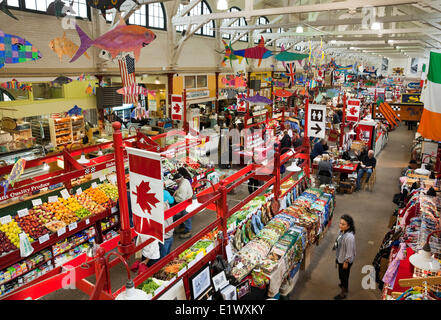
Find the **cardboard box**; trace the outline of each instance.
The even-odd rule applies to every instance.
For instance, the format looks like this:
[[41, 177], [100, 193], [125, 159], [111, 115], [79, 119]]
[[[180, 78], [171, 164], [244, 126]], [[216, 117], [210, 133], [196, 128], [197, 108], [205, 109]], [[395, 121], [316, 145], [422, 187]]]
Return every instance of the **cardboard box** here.
[[314, 250], [314, 246], [308, 246], [304, 251], [303, 255], [303, 259], [301, 263], [301, 270], [305, 270], [309, 267], [311, 260], [312, 254]]

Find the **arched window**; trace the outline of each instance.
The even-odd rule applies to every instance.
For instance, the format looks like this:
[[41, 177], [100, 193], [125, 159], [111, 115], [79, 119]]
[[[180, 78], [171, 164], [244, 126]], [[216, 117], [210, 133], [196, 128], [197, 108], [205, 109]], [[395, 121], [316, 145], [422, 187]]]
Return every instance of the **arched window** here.
[[[256, 22], [256, 25], [263, 25], [270, 24], [270, 23], [267, 17], [261, 16], [261, 18], [260, 16]], [[271, 29], [267, 29], [261, 32], [262, 33], [266, 33], [264, 32], [271, 33]], [[259, 39], [256, 39], [255, 38], [254, 43], [258, 44], [260, 40], [260, 36]]]
[[[191, 8], [190, 12], [186, 15], [191, 16], [206, 15], [212, 13], [211, 9], [207, 3], [204, 0], [199, 3], [192, 9]], [[195, 32], [195, 34], [200, 35], [212, 37], [215, 37], [215, 31], [211, 29], [213, 28], [214, 30], [215, 26], [214, 21], [212, 21], [202, 26], [199, 30]], [[185, 26], [181, 25], [176, 27], [177, 32], [182, 32]], [[183, 5], [181, 3], [178, 9], [178, 13], [183, 11], [182, 10], [186, 7]]]
[[[166, 30], [165, 15], [165, 11], [162, 3], [154, 3], [152, 4], [144, 5], [137, 10], [130, 16], [129, 20], [129, 24], [138, 25], [155, 29], [159, 29]], [[110, 23], [113, 21], [113, 16], [112, 11], [107, 11], [106, 16], [106, 21]]]
[[[55, 0], [7, 0], [7, 5], [13, 9], [17, 9], [25, 11], [29, 11], [41, 13], [46, 13], [49, 6]], [[72, 8], [73, 8], [76, 17], [79, 18], [88, 19], [90, 16], [88, 7], [85, 0], [73, 0]], [[69, 8], [72, 1], [67, 0], [63, 0], [66, 7]]]
[[[246, 20], [242, 17], [243, 18], [237, 19], [233, 24], [232, 22], [231, 27], [246, 26], [247, 24]], [[241, 9], [237, 7], [231, 7], [229, 10], [229, 12], [236, 12], [241, 11]], [[248, 34], [245, 35], [239, 39], [239, 41], [246, 42], [248, 42]], [[224, 34], [223, 33], [222, 38], [230, 40], [231, 39], [231, 35], [229, 34]]]
[[[282, 42], [279, 42], [277, 39], [276, 41], [276, 46], [277, 48], [281, 48], [282, 46]], [[282, 33], [284, 32], [283, 28], [279, 28], [277, 32], [278, 33]], [[286, 43], [285, 46], [286, 48]]]

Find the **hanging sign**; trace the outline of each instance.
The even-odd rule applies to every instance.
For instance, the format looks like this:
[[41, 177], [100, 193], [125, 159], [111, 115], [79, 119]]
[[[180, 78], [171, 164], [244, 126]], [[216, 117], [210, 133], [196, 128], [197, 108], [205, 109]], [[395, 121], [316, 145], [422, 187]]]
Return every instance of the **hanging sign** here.
[[164, 238], [164, 215], [163, 192], [162, 167], [160, 154], [138, 149], [126, 147], [129, 159], [130, 193], [131, 205], [132, 209], [135, 232], [141, 235], [149, 236], [158, 240], [163, 244]]
[[184, 108], [183, 99], [182, 95], [172, 95], [171, 102], [171, 116], [172, 120], [177, 120], [182, 121], [183, 119], [183, 110]]
[[326, 126], [325, 127], [326, 115], [326, 105], [309, 104], [308, 125], [308, 137], [325, 138]]
[[349, 121], [353, 121], [355, 122], [359, 121], [360, 115], [360, 111], [361, 101], [357, 99], [349, 99], [347, 100], [346, 113], [346, 120]]

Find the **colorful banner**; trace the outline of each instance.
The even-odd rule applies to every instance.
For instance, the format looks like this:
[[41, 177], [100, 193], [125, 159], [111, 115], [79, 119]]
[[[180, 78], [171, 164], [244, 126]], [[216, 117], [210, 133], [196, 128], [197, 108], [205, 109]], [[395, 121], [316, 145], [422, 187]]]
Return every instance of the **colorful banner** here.
[[163, 194], [162, 167], [160, 154], [138, 149], [126, 147], [129, 159], [130, 196], [133, 218], [135, 232], [140, 235], [149, 236], [159, 240], [162, 244], [164, 241], [164, 211]]
[[360, 124], [357, 126], [356, 133], [356, 140], [362, 141], [366, 143], [369, 149], [372, 145], [373, 126]]
[[361, 101], [357, 99], [348, 99], [346, 109], [346, 119], [347, 121], [351, 121], [358, 122], [360, 117], [360, 111]]

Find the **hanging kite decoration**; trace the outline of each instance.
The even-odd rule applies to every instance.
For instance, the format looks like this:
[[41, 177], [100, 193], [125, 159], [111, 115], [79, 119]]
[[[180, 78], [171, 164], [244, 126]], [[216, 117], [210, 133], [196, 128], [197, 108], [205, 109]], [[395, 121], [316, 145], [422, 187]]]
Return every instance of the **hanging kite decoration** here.
[[278, 61], [280, 61], [284, 63], [285, 66], [285, 62], [290, 62], [303, 60], [309, 56], [306, 54], [297, 53], [289, 52], [285, 50], [284, 45], [282, 45], [281, 50], [281, 52], [275, 55], [274, 58]]
[[82, 113], [82, 109], [76, 105], [73, 108], [67, 111], [67, 115], [70, 116], [80, 116]]
[[275, 90], [273, 94], [277, 97], [281, 98], [285, 98], [289, 97], [293, 95], [293, 93], [284, 89], [278, 89], [280, 90]]
[[116, 91], [118, 93], [122, 95], [136, 97], [140, 96], [138, 95], [148, 96], [148, 94], [149, 94], [155, 97], [156, 96], [156, 92], [151, 90], [147, 90], [147, 89], [141, 86], [137, 86], [136, 83], [134, 83], [130, 86], [126, 87], [124, 87]]
[[59, 76], [50, 83], [53, 85], [62, 85], [67, 84], [73, 81], [72, 79], [65, 76]]
[[74, 1], [71, 1], [68, 8], [62, 0], [56, 0], [49, 4], [49, 5], [46, 10], [48, 14], [56, 16], [58, 18], [65, 16], [67, 12], [69, 12], [73, 14], [75, 14], [75, 13], [72, 6], [73, 6]]
[[86, 33], [77, 25], [75, 26], [81, 41], [80, 47], [70, 62], [74, 62], [88, 49], [93, 46], [109, 52], [113, 59], [119, 54], [123, 52], [133, 52], [137, 62], [139, 59], [141, 49], [151, 43], [157, 37], [150, 29], [136, 25], [131, 25], [127, 26], [124, 20], [121, 17], [119, 25], [101, 36], [94, 40], [90, 39]]
[[225, 46], [225, 54], [224, 59], [222, 63], [223, 66], [226, 66], [225, 61], [230, 60], [230, 65], [232, 65], [232, 60], [239, 60], [239, 64], [245, 58], [248, 64], [248, 59], [255, 59], [259, 60], [258, 65], [259, 67], [263, 59], [266, 59], [274, 55], [273, 53], [265, 47], [265, 42], [262, 36], [258, 45], [254, 47], [245, 49], [238, 50], [234, 50], [230, 44], [227, 44], [224, 40], [223, 42]]
[[264, 105], [273, 104], [273, 101], [263, 96], [261, 96], [258, 94], [254, 95], [256, 96], [249, 97], [247, 98], [245, 97], [241, 99], [243, 100], [256, 105]]
[[21, 63], [41, 59], [41, 53], [29, 42], [18, 36], [6, 34], [0, 29], [0, 70], [6, 64], [10, 64]]
[[[120, 10], [122, 5], [126, 0], [87, 0], [87, 5], [88, 5], [101, 11], [103, 18], [106, 19], [106, 11], [115, 8], [120, 12], [122, 11]], [[137, 0], [133, 1], [138, 5], [140, 5]]]
[[245, 78], [242, 75], [238, 76], [230, 75], [226, 75], [228, 76], [222, 77], [222, 80], [221, 80], [224, 85], [226, 85], [237, 88], [242, 87], [247, 87], [247, 82]]
[[92, 96], [92, 95], [96, 95], [96, 90], [95, 86], [92, 87], [91, 83], [89, 83], [87, 89], [86, 87], [86, 91], [85, 91], [87, 95]]
[[0, 85], [2, 87], [6, 89], [20, 90], [27, 91], [32, 91], [32, 86], [19, 82], [15, 79], [10, 80], [12, 81], [5, 82], [1, 84]]
[[295, 86], [295, 73], [296, 69], [295, 67], [295, 63], [288, 63], [286, 67], [286, 76], [288, 77], [289, 81], [289, 87], [292, 87], [294, 84]]
[[[63, 37], [57, 38], [54, 39], [50, 41], [49, 46], [53, 52], [55, 52], [58, 56], [60, 60], [61, 63], [62, 61], [63, 54], [67, 56], [71, 59], [78, 50], [79, 46], [74, 43], [69, 39], [66, 36], [66, 32], [64, 32]], [[89, 55], [85, 51], [84, 54], [88, 59], [90, 59]]]
[[8, 8], [7, 5], [7, 0], [3, 0], [0, 4], [0, 11], [4, 12], [6, 14], [12, 18], [16, 20], [20, 20], [17, 18], [16, 18]]
[[26, 165], [26, 160], [22, 158], [20, 158], [15, 164], [12, 169], [10, 173], [6, 179], [2, 181], [0, 181], [0, 186], [4, 187], [3, 188], [3, 195], [6, 195], [10, 184], [13, 188], [15, 183], [20, 177], [24, 171], [24, 169]]

